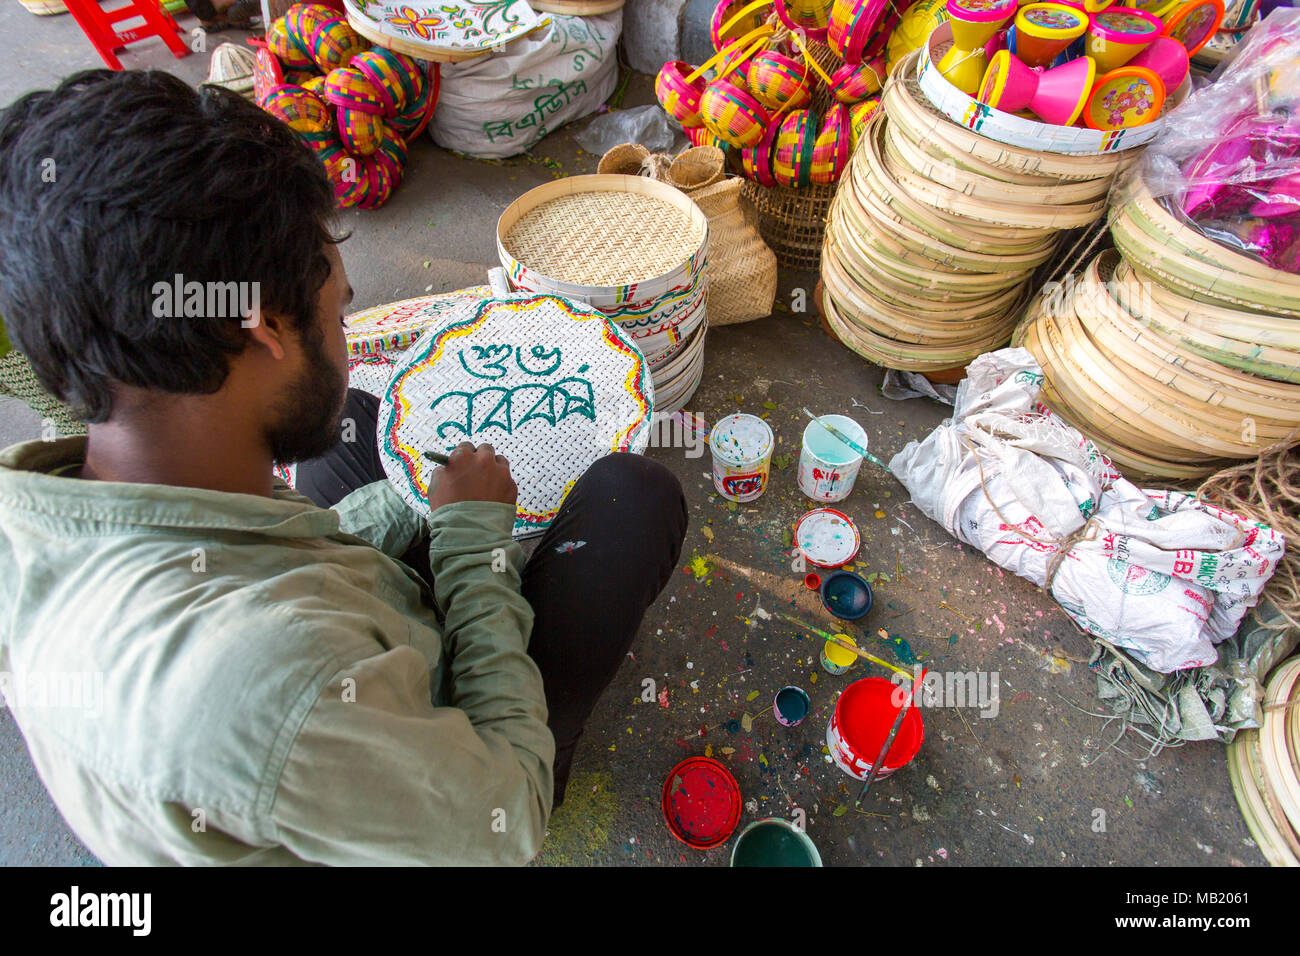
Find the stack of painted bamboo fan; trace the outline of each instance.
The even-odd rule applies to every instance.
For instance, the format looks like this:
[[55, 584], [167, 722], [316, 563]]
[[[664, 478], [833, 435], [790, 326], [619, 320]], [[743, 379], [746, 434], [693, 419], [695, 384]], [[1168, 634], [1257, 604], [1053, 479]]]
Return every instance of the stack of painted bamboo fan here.
[[865, 357], [887, 367], [928, 373], [963, 366], [976, 356], [1005, 344], [1021, 314], [1035, 268], [1053, 256], [1060, 231], [1090, 224], [1105, 214], [1107, 193], [1116, 172], [1126, 163], [1125, 154], [1069, 155], [1024, 149], [997, 142], [949, 120], [927, 101], [916, 82], [916, 53], [902, 62], [889, 81], [880, 110], [863, 133], [829, 214], [821, 269], [827, 322], [848, 346]]
[[1112, 214], [1111, 232], [1119, 251], [1101, 255], [1065, 290], [1049, 290], [1029, 308], [1015, 339], [1036, 354], [1045, 376], [1044, 398], [1127, 472], [1164, 479], [1194, 479], [1208, 475], [1233, 459], [1250, 459], [1300, 426], [1300, 276], [1274, 269], [1211, 241], [1173, 216], [1142, 187]]
[[1300, 657], [1293, 657], [1279, 666], [1268, 680], [1262, 707], [1264, 715], [1259, 729], [1239, 732], [1228, 748], [1229, 774], [1239, 806], [1254, 839], [1268, 862], [1274, 866], [1300, 866]]

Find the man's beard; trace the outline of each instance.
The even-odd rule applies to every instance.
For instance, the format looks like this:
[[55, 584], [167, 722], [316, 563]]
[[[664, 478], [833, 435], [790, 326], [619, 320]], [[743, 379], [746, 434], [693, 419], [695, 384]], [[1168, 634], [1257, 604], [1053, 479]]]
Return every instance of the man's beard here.
[[285, 395], [277, 404], [277, 417], [267, 436], [275, 462], [284, 465], [322, 456], [339, 442], [342, 411], [346, 395], [347, 383], [324, 355], [321, 334], [303, 334], [301, 341], [306, 363], [303, 373], [286, 391]]

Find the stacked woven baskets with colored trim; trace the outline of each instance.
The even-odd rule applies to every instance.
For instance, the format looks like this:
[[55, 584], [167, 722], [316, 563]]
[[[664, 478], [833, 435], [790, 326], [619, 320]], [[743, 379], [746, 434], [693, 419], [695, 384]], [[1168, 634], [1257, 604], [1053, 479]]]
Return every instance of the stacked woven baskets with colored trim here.
[[438, 64], [426, 63], [369, 43], [338, 12], [319, 4], [296, 4], [268, 30], [265, 45], [258, 50], [254, 92], [258, 105], [287, 122], [320, 158], [333, 184], [340, 207], [376, 208], [385, 203], [404, 177], [408, 142], [426, 127], [438, 99]]
[[784, 266], [809, 269], [816, 266], [828, 201], [847, 164], [852, 143], [875, 107], [885, 75], [883, 48], [900, 10], [907, 6], [880, 0], [720, 0], [710, 25], [715, 55], [697, 68], [676, 60], [665, 64], [656, 78], [656, 94], [665, 110], [680, 123], [694, 145], [715, 145], [731, 152], [734, 164], [752, 185], [746, 189], [758, 212], [761, 232]]

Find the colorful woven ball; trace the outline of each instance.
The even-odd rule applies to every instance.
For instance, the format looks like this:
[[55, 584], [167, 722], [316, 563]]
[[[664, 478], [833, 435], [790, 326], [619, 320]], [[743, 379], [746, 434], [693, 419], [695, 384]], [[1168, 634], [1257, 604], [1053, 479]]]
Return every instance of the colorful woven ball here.
[[726, 44], [737, 39], [762, 25], [768, 12], [764, 7], [754, 10], [743, 16], [723, 33], [721, 29], [750, 4], [750, 0], [721, 0], [715, 9], [710, 23], [710, 34], [714, 50], [720, 52]]
[[879, 106], [879, 99], [873, 98], [856, 103], [849, 107], [850, 119], [850, 152], [856, 150], [858, 142], [864, 130]]
[[877, 56], [869, 62], [855, 65], [845, 63], [831, 75], [830, 91], [840, 103], [849, 104], [858, 102], [878, 92], [881, 88], [886, 75], [884, 59]]
[[845, 104], [837, 103], [829, 107], [821, 129], [815, 141], [810, 176], [810, 181], [815, 184], [828, 185], [838, 181], [847, 163], [850, 148], [851, 124], [849, 109]]
[[774, 124], [757, 146], [741, 150], [739, 154], [742, 172], [747, 179], [766, 187], [776, 187], [777, 183], [772, 173], [772, 156], [777, 128]]
[[310, 41], [311, 52], [316, 66], [323, 72], [327, 73], [333, 69], [348, 66], [353, 56], [369, 49], [370, 43], [352, 28], [343, 17], [338, 16], [320, 22], [312, 34]]
[[329, 108], [318, 97], [300, 87], [287, 85], [283, 85], [271, 90], [261, 108], [279, 118], [296, 131], [302, 133], [310, 133], [328, 131], [332, 126]]
[[812, 94], [807, 81], [808, 70], [804, 64], [778, 52], [767, 51], [757, 55], [750, 61], [747, 88], [759, 102], [770, 110], [778, 110], [784, 107], [796, 109], [806, 106], [811, 100]]
[[684, 133], [693, 146], [713, 146], [724, 151], [731, 149], [730, 144], [713, 135], [706, 128], [702, 127], [685, 128]]
[[802, 34], [812, 41], [824, 42], [827, 36], [833, 0], [774, 0], [775, 11], [780, 22], [790, 30]]
[[319, 97], [323, 98], [325, 94], [325, 75], [317, 74], [298, 84], [304, 89]]
[[742, 148], [757, 145], [770, 122], [770, 116], [759, 102], [748, 92], [730, 80], [722, 79], [709, 83], [700, 101], [700, 117], [705, 127], [714, 135], [734, 146]]
[[687, 78], [693, 71], [689, 65], [681, 61], [670, 61], [665, 63], [656, 77], [655, 86], [656, 97], [665, 110], [685, 128], [701, 127], [700, 105], [705, 89], [703, 78], [688, 82]]
[[772, 164], [773, 177], [779, 185], [795, 188], [800, 188], [809, 185], [811, 179], [813, 156], [817, 135], [817, 129], [814, 115], [808, 110], [796, 110], [786, 116], [777, 132]]
[[848, 64], [855, 64], [862, 61], [864, 53], [877, 33], [877, 29], [890, 0], [835, 0], [831, 13], [826, 43], [835, 53]]
[[333, 106], [379, 115], [384, 115], [390, 112], [375, 86], [371, 81], [353, 68], [338, 68], [329, 72], [324, 79], [325, 100]]
[[287, 25], [287, 15], [274, 20], [266, 34], [267, 48], [279, 64], [290, 69], [306, 69], [314, 66], [314, 62], [309, 52], [290, 40]]
[[279, 52], [273, 50], [287, 68], [298, 68], [315, 67], [316, 63], [313, 51], [313, 37], [318, 27], [327, 22], [340, 19], [338, 12], [321, 4], [301, 3], [290, 7], [283, 17], [283, 28], [289, 44], [297, 51], [293, 57], [282, 56]]
[[389, 114], [402, 113], [409, 105], [421, 100], [428, 84], [425, 74], [413, 59], [381, 47], [376, 47], [352, 57], [351, 67], [364, 75], [374, 85]]

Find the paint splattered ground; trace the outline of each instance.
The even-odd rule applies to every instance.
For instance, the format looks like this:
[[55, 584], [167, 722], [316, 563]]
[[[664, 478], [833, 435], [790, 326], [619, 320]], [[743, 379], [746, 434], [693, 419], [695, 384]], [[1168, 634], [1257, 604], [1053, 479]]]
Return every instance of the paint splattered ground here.
[[[1000, 572], [918, 514], [894, 480], [867, 465], [842, 509], [858, 523], [865, 541], [855, 566], [875, 582], [877, 606], [854, 634], [873, 654], [905, 663], [909, 652], [940, 671], [997, 670], [1002, 688], [999, 717], [982, 720], [977, 708], [925, 710], [926, 740], [914, 764], [875, 786], [861, 813], [852, 807], [856, 786], [823, 755], [825, 729], [836, 694], [854, 677], [885, 672], [875, 666], [833, 678], [818, 666], [819, 645], [755, 614], [758, 606], [771, 613], [804, 592], [787, 556], [791, 526], [811, 505], [794, 483], [803, 407], [852, 415], [869, 430], [872, 450], [886, 458], [930, 430], [946, 413], [928, 402], [890, 403], [876, 393], [881, 373], [826, 337], [811, 314], [811, 276], [782, 275], [781, 311], [759, 322], [710, 330], [705, 381], [689, 408], [712, 420], [735, 410], [766, 416], [778, 438], [771, 489], [756, 502], [732, 508], [712, 493], [708, 457], [687, 458], [680, 448], [649, 451], [680, 475], [690, 504], [691, 527], [679, 571], [648, 617], [638, 643], [599, 705], [580, 748], [568, 800], [553, 818], [540, 864], [726, 865], [728, 850], [690, 851], [668, 833], [659, 809], [660, 788], [670, 768], [688, 754], [710, 754], [730, 766], [746, 800], [741, 825], [763, 816], [806, 814], [807, 830], [828, 865], [1088, 864], [1262, 864], [1232, 799], [1221, 745], [1191, 745], [1139, 763], [1105, 751], [1118, 729], [1073, 707], [1096, 710], [1095, 683], [1082, 664], [1089, 648], [1054, 604], [1026, 582]], [[474, 163], [436, 149], [426, 138], [412, 145], [407, 181], [384, 210], [344, 214], [342, 226], [354, 236], [341, 247], [359, 307], [483, 282], [485, 267], [494, 262], [493, 225], [501, 210], [518, 194], [557, 175], [593, 171], [596, 158], [578, 153], [569, 128], [546, 139], [531, 162]], [[0, 713], [0, 863], [94, 863], [63, 823], [33, 771], [20, 736], [6, 713]], [[810, 693], [813, 711], [798, 728], [780, 727], [769, 709], [774, 693], [789, 683]], [[74, 28], [47, 61], [69, 70], [98, 64]], [[6, 439], [16, 441], [37, 435], [40, 424], [11, 404], [0, 405]], [[132, 62], [200, 76], [199, 58], [174, 61], [162, 49]], [[53, 79], [37, 71], [6, 87], [4, 102]], [[34, 31], [37, 20], [14, 5], [5, 29]], [[651, 102], [648, 78], [636, 78], [627, 104]], [[723, 563], [768, 574], [763, 591]], [[808, 312], [790, 312], [795, 287], [805, 288]], [[873, 636], [881, 625], [907, 643], [885, 645]], [[1094, 832], [1098, 811], [1105, 813], [1105, 832]], [[643, 700], [646, 679], [655, 681], [650, 701]]]
[[[790, 536], [794, 521], [814, 504], [797, 490], [794, 461], [774, 468], [768, 493], [754, 502], [732, 506], [712, 489], [708, 455], [689, 459], [683, 449], [656, 448], [648, 453], [675, 470], [686, 490], [692, 520], [678, 573], [649, 615], [636, 646], [598, 707], [576, 760], [578, 771], [607, 773], [614, 792], [593, 794], [592, 806], [615, 808], [604, 846], [574, 855], [588, 863], [726, 866], [729, 846], [701, 853], [681, 845], [665, 828], [658, 804], [662, 780], [676, 762], [692, 754], [710, 755], [730, 766], [746, 801], [740, 826], [767, 815], [793, 819], [799, 810], [827, 865], [1209, 865], [1262, 863], [1232, 799], [1222, 746], [1198, 743], [1135, 762], [1109, 748], [1120, 728], [1080, 711], [1100, 711], [1086, 663], [1090, 646], [1052, 601], [1030, 584], [1000, 570], [920, 514], [891, 476], [866, 465], [850, 498], [836, 506], [857, 522], [864, 542], [854, 567], [873, 582], [877, 604], [860, 625], [844, 628], [864, 649], [896, 664], [921, 663], [942, 672], [996, 671], [1001, 689], [997, 717], [982, 717], [979, 706], [925, 708], [925, 742], [913, 765], [874, 785], [861, 809], [852, 806], [859, 786], [828, 760], [824, 735], [837, 695], [853, 678], [888, 675], [879, 665], [857, 665], [846, 676], [832, 676], [819, 666], [820, 644], [770, 615], [781, 610], [809, 617], [789, 602], [802, 591], [802, 573], [791, 569]], [[892, 403], [878, 395], [879, 372], [824, 335], [813, 313], [778, 312], [768, 320], [710, 331], [708, 375], [690, 408], [711, 421], [735, 409], [765, 416], [777, 435], [776, 456], [796, 455], [805, 420], [800, 408], [851, 414], [868, 429], [872, 449], [886, 459], [946, 417], [943, 408], [924, 401]], [[802, 686], [812, 697], [812, 714], [797, 728], [782, 727], [771, 714], [772, 696], [787, 683]], [[731, 568], [738, 566], [767, 573], [761, 589]], [[783, 276], [783, 302], [790, 304], [789, 290], [808, 277]], [[1145, 751], [1135, 736], [1119, 745], [1137, 757]], [[566, 842], [562, 814], [553, 840]]]

